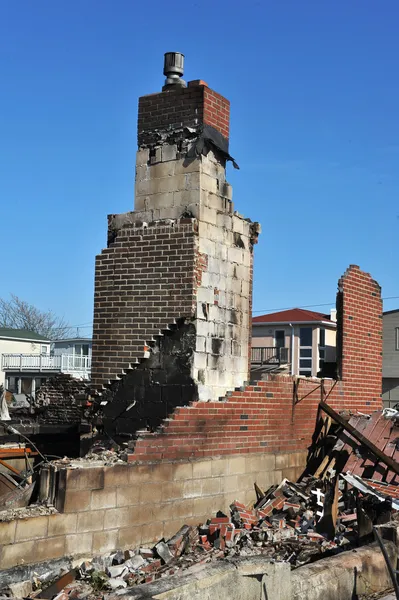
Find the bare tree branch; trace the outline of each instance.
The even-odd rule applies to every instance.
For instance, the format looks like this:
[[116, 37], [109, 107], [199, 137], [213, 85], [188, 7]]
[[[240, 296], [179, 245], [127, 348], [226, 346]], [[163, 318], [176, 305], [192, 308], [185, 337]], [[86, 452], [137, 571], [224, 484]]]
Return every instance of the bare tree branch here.
[[0, 327], [8, 328], [29, 330], [41, 335], [51, 340], [58, 339], [63, 339], [67, 337], [70, 331], [71, 327], [62, 317], [58, 317], [50, 310], [46, 311], [42, 311], [29, 303], [12, 294], [10, 300], [5, 300], [0, 298]]

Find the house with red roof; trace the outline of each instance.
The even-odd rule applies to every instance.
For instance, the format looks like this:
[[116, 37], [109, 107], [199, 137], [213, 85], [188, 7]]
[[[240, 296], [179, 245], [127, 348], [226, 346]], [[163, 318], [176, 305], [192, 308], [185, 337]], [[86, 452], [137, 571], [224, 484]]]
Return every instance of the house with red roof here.
[[336, 357], [336, 311], [332, 310], [330, 315], [298, 308], [281, 311], [253, 317], [252, 322], [252, 350], [251, 361], [253, 374], [262, 370], [285, 372], [296, 375], [314, 377], [321, 373], [326, 376], [332, 376], [334, 373]]

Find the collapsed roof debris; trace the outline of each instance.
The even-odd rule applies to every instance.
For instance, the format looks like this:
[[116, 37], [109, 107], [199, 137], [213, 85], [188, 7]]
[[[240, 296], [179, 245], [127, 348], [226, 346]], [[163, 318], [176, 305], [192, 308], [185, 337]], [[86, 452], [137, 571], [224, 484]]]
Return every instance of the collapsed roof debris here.
[[[184, 525], [171, 539], [162, 539], [151, 548], [141, 547], [112, 553], [83, 562], [73, 573], [62, 574], [62, 579], [48, 587], [49, 579], [42, 583], [37, 577], [32, 590], [26, 597], [33, 598], [53, 598], [57, 600], [102, 598], [104, 594], [142, 584], [173, 575], [193, 573], [210, 563], [221, 559], [229, 561], [245, 556], [263, 556], [269, 559], [287, 562], [294, 569], [323, 557], [342, 552], [370, 540], [374, 525], [398, 518], [395, 513], [399, 506], [399, 486], [393, 483], [396, 477], [377, 456], [370, 452], [370, 439], [364, 446], [348, 433], [348, 422], [354, 427], [362, 429], [364, 436], [368, 432], [380, 451], [390, 446], [393, 456], [396, 451], [389, 440], [396, 439], [396, 415], [392, 419], [378, 411], [370, 415], [346, 416], [349, 421], [342, 422], [342, 415], [334, 422], [330, 416], [320, 419], [306, 470], [296, 484], [286, 479], [263, 492], [255, 482], [256, 501], [247, 506], [235, 500], [231, 505], [229, 515], [220, 512], [198, 527]], [[124, 461], [121, 454], [99, 447], [87, 459], [105, 461], [111, 464]], [[374, 477], [363, 478], [357, 472], [372, 466]], [[379, 428], [383, 428], [384, 435], [378, 434]], [[61, 573], [53, 573], [53, 578], [58, 578]], [[66, 458], [59, 463], [71, 462]], [[10, 588], [2, 593], [11, 594]]]

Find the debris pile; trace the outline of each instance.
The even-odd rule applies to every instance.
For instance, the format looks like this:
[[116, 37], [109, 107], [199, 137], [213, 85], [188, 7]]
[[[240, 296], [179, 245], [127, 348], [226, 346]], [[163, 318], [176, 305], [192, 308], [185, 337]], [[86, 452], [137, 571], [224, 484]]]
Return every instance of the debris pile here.
[[205, 523], [197, 527], [185, 525], [169, 540], [162, 539], [152, 547], [143, 547], [114, 553], [81, 563], [79, 568], [64, 575], [50, 586], [41, 584], [39, 577], [34, 580], [34, 591], [24, 597], [37, 598], [53, 598], [57, 600], [101, 598], [104, 593], [154, 581], [168, 576], [197, 572], [207, 564], [220, 559], [232, 560], [241, 556], [262, 555], [275, 560], [288, 562], [295, 568], [317, 559], [326, 553], [341, 552], [344, 546], [356, 541], [356, 514], [350, 511], [344, 502], [340, 503], [341, 510], [333, 539], [326, 533], [320, 532], [320, 526], [323, 522], [323, 488], [320, 480], [310, 477], [295, 484], [285, 479], [277, 486], [273, 486], [265, 493], [255, 484], [257, 499], [254, 505], [247, 506], [235, 500], [231, 505], [229, 515], [219, 512]]

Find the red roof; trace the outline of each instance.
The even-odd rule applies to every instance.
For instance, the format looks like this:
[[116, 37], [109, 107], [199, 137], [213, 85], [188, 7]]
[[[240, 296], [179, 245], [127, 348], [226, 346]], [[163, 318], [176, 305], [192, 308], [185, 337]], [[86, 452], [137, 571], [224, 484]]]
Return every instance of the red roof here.
[[293, 308], [295, 309], [286, 310], [254, 317], [253, 316], [252, 323], [286, 323], [309, 322], [331, 321], [330, 315], [328, 315], [313, 311], [306, 310], [298, 308]]

